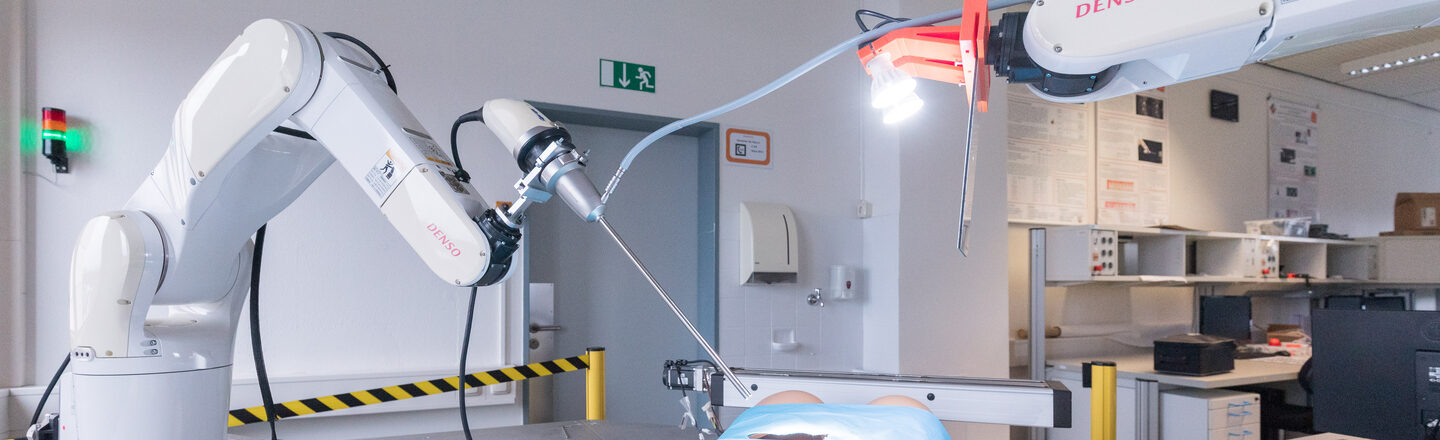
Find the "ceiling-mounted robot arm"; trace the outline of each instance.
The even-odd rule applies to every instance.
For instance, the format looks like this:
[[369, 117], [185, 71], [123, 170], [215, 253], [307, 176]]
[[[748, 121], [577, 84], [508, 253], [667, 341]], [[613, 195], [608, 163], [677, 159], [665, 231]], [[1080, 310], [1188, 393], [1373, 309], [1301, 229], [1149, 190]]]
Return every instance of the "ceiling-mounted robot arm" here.
[[1433, 25], [1440, 16], [1440, 2], [1433, 0], [1392, 0], [1388, 1], [1328, 0], [1287, 1], [1263, 0], [1053, 0], [1034, 3], [1027, 13], [1006, 13], [989, 36], [996, 73], [1014, 82], [1025, 83], [1040, 97], [1059, 102], [1085, 102], [1096, 101], [1234, 71], [1247, 65], [1350, 41]]
[[856, 54], [876, 81], [909, 84], [891, 79], [897, 69], [909, 76], [959, 84], [978, 89], [970, 92], [983, 113], [988, 90], [987, 66], [1012, 83], [1027, 84], [1036, 95], [1057, 102], [1092, 102], [1234, 71], [1243, 66], [1351, 41], [1440, 24], [1440, 0], [1389, 0], [1385, 1], [1335, 0], [1280, 1], [1272, 0], [1035, 0], [1026, 12], [1005, 13], [992, 28], [986, 0], [965, 0], [960, 25], [901, 28], [862, 45]]

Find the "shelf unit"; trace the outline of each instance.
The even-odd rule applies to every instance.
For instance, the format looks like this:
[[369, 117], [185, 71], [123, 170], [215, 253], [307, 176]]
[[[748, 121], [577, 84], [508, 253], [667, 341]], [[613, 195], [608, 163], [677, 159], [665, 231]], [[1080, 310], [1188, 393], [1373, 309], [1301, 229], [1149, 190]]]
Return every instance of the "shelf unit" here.
[[[1199, 299], [1235, 285], [1248, 291], [1280, 291], [1315, 297], [1314, 290], [1364, 288], [1433, 289], [1440, 285], [1440, 237], [1380, 237], [1352, 241], [1097, 225], [1032, 228], [1029, 235], [1029, 259], [1030, 335], [1045, 335], [1045, 287], [1096, 284], [1119, 287], [1138, 286], [1192, 286], [1196, 305], [1192, 325], [1198, 322]], [[1160, 389], [1156, 382], [1136, 379], [1135, 397], [1136, 413], [1158, 413]], [[1045, 380], [1047, 357], [1043, 337], [1031, 336], [1029, 346], [1030, 376], [1038, 380]], [[1153, 440], [1159, 437], [1158, 420], [1137, 419], [1137, 439]], [[1281, 277], [1282, 272], [1305, 273], [1311, 278], [1294, 279]], [[1031, 429], [1031, 438], [1044, 438], [1043, 430]]]
[[[1293, 285], [1379, 283], [1377, 265], [1378, 251], [1376, 242], [1321, 239], [1099, 225], [1051, 227], [1046, 230], [1046, 283], [1053, 286], [1068, 286], [1091, 283], [1111, 283], [1157, 285], [1188, 285], [1208, 283]], [[1286, 278], [1284, 274], [1308, 274], [1308, 278]]]

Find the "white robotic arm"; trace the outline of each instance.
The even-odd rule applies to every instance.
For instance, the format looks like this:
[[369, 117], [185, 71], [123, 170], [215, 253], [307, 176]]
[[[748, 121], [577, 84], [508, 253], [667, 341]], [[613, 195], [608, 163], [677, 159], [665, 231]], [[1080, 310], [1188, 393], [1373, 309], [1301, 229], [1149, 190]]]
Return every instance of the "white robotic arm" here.
[[989, 64], [1012, 82], [1029, 83], [1033, 92], [1046, 99], [1062, 102], [1091, 102], [1234, 71], [1245, 65], [1369, 37], [1436, 25], [1440, 17], [1440, 0], [1302, 0], [1049, 0], [1034, 2], [1028, 13], [1006, 13], [990, 35]]
[[[71, 290], [72, 378], [62, 390], [62, 439], [223, 439], [235, 332], [251, 273], [251, 234], [296, 199], [332, 162], [338, 162], [436, 275], [457, 286], [492, 285], [507, 275], [526, 207], [558, 191], [584, 217], [598, 214], [598, 196], [564, 130], [521, 101], [497, 100], [485, 115], [507, 123], [491, 125], [521, 161], [522, 170], [536, 176], [520, 187], [525, 198], [505, 211], [492, 210], [468, 182], [455, 176], [458, 168], [388, 87], [376, 60], [350, 45], [291, 22], [266, 19], [251, 24], [208, 69], [177, 110], [172, 142], [160, 162], [123, 209], [88, 221], [79, 238], [72, 263]], [[287, 122], [313, 136], [313, 140], [285, 134], [275, 132]]]

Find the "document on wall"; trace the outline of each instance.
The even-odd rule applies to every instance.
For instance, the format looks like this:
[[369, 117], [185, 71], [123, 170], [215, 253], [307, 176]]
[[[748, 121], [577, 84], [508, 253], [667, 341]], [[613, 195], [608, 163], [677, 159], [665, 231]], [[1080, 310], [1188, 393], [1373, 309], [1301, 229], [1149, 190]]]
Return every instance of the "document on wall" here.
[[1269, 101], [1269, 160], [1268, 211], [1271, 218], [1306, 217], [1315, 218], [1318, 206], [1318, 151], [1321, 140], [1318, 129], [1319, 107], [1272, 98]]
[[1092, 222], [1092, 145], [1093, 141], [1092, 106], [1088, 104], [1063, 104], [1041, 100], [1023, 86], [1010, 86], [1008, 96], [1008, 148], [1007, 171], [1008, 215], [1009, 221], [1066, 224], [1087, 224]]
[[1163, 88], [1099, 102], [1097, 106], [1096, 177], [1096, 208], [1097, 223], [1121, 225], [1152, 226], [1167, 224], [1170, 213], [1170, 164], [1166, 158], [1169, 141], [1169, 126], [1165, 108], [1165, 94]]

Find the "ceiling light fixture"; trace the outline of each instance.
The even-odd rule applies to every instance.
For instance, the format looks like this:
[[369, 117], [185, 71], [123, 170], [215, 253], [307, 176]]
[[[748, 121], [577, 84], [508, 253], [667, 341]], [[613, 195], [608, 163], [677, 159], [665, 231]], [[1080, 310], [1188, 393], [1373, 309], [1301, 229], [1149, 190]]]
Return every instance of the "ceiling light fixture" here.
[[865, 66], [870, 70], [872, 78], [871, 92], [872, 96], [872, 107], [883, 110], [883, 121], [888, 124], [892, 124], [908, 118], [918, 112], [924, 103], [915, 93], [917, 84], [915, 79], [909, 74], [894, 66], [889, 53], [881, 53], [869, 61]]
[[1440, 41], [1433, 41], [1347, 62], [1341, 64], [1340, 70], [1351, 77], [1356, 77], [1413, 65], [1431, 60], [1440, 59]]

